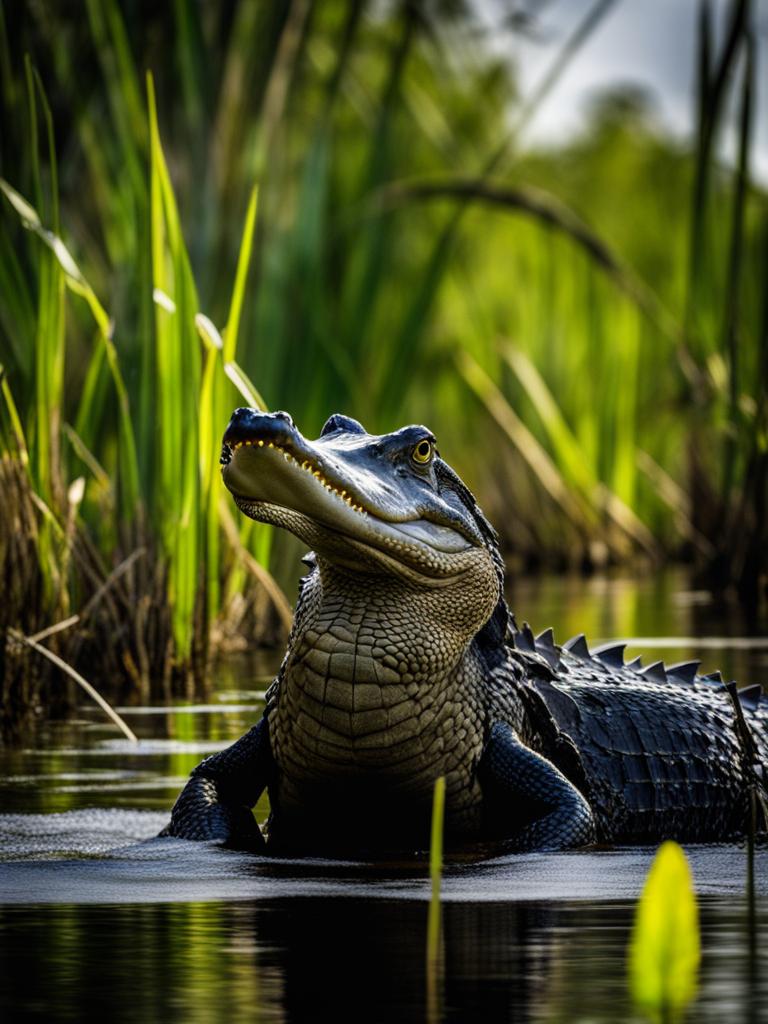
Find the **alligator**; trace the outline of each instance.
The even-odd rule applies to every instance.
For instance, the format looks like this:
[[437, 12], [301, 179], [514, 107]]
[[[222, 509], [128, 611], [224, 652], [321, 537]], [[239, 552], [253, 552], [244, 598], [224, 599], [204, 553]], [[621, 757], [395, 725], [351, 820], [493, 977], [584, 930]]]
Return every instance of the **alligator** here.
[[[519, 628], [504, 599], [504, 570], [497, 535], [466, 485], [440, 456], [433, 433], [423, 426], [408, 426], [382, 436], [369, 435], [358, 421], [340, 414], [331, 416], [314, 442], [303, 437], [287, 413], [236, 409], [224, 435], [221, 459], [223, 480], [243, 514], [290, 531], [309, 547], [287, 651], [258, 723], [232, 746], [201, 761], [182, 790], [164, 834], [221, 843], [277, 856], [335, 856], [364, 858], [413, 853], [427, 848], [434, 784], [439, 776], [446, 778], [445, 846], [452, 851], [519, 851], [568, 849], [595, 844], [646, 844], [669, 838], [691, 842], [728, 840], [744, 835], [766, 797], [763, 767], [768, 759], [768, 711], [758, 685], [738, 690], [718, 673], [699, 675], [697, 662], [643, 667], [639, 658], [625, 663], [622, 643], [590, 649], [582, 634], [558, 646], [550, 629], [535, 637], [527, 623]], [[266, 788], [271, 812], [263, 831], [251, 810]]]

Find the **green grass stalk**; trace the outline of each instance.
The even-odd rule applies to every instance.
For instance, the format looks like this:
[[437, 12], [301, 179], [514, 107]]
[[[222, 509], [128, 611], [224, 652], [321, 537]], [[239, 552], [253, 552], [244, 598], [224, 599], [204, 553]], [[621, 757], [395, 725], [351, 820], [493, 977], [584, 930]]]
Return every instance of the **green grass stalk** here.
[[751, 36], [746, 36], [740, 113], [738, 161], [734, 182], [733, 204], [725, 299], [722, 350], [728, 364], [728, 416], [729, 426], [724, 445], [721, 493], [722, 514], [724, 519], [732, 500], [732, 492], [736, 469], [736, 460], [742, 432], [742, 419], [739, 408], [740, 378], [739, 352], [741, 327], [745, 220], [751, 136], [754, 80], [754, 42]]
[[427, 930], [426, 971], [426, 982], [427, 1020], [431, 1023], [440, 1020], [440, 988], [442, 933], [441, 926], [441, 906], [440, 897], [443, 863], [443, 848], [445, 797], [446, 784], [444, 775], [436, 779], [434, 787], [431, 825], [430, 860], [431, 896], [429, 905]]
[[201, 385], [201, 355], [195, 320], [199, 305], [181, 229], [177, 207], [160, 139], [152, 75], [148, 74], [147, 83], [151, 147], [151, 204], [153, 283], [155, 294], [166, 298], [156, 303], [155, 323], [160, 447], [158, 500], [154, 513], [155, 524], [159, 526], [169, 566], [169, 589], [176, 654], [182, 664], [188, 665], [192, 655], [202, 550], [199, 522], [201, 515], [199, 458], [200, 446], [199, 402]]

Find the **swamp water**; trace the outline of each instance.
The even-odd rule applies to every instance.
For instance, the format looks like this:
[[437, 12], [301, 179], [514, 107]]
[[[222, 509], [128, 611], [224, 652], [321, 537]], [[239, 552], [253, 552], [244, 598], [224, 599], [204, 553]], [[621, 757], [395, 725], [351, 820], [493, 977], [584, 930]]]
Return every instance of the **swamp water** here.
[[[467, 1021], [596, 1022], [637, 1021], [626, 993], [625, 954], [635, 902], [654, 851], [649, 849], [513, 856], [446, 869], [443, 881], [443, 923], [439, 969], [428, 985], [425, 957], [429, 881], [424, 870], [332, 862], [273, 862], [178, 840], [154, 839], [190, 769], [206, 754], [222, 748], [244, 731], [260, 713], [269, 665], [230, 664], [215, 674], [207, 703], [120, 709], [142, 742], [132, 747], [86, 703], [70, 721], [46, 726], [22, 749], [0, 751], [0, 1020], [57, 1021]], [[583, 630], [593, 642], [614, 637], [635, 638], [629, 653], [670, 662], [700, 656], [705, 672], [719, 667], [742, 684], [768, 681], [766, 629], [714, 611], [705, 594], [690, 591], [679, 573], [646, 579], [542, 580], [518, 584], [509, 596], [513, 607], [538, 630], [553, 624], [558, 641]], [[756, 853], [757, 918], [755, 952], [750, 957], [745, 892], [746, 854], [739, 846], [687, 847], [699, 899], [703, 953], [699, 991], [688, 1021], [768, 1021], [768, 850]]]

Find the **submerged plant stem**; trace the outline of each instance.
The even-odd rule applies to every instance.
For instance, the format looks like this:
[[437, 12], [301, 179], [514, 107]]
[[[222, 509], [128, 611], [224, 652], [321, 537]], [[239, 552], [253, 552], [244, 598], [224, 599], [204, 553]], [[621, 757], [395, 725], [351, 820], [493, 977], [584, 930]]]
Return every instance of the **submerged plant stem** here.
[[131, 742], [138, 743], [138, 738], [123, 719], [85, 678], [59, 657], [33, 639], [25, 636], [18, 630], [10, 629], [9, 632], [12, 638], [36, 651], [50, 661], [77, 682], [94, 701], [99, 705]]

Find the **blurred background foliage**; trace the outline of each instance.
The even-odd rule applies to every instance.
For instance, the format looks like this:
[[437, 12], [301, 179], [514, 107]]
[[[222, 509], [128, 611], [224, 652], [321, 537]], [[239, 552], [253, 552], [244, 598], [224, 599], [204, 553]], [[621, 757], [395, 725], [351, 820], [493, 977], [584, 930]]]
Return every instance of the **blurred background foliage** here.
[[[220, 492], [217, 441], [232, 408], [246, 400], [288, 410], [310, 437], [336, 409], [358, 417], [372, 433], [424, 421], [496, 524], [513, 567], [589, 568], [629, 560], [690, 559], [707, 585], [736, 591], [753, 607], [764, 595], [768, 568], [768, 324], [766, 195], [748, 176], [755, 121], [754, 13], [748, 0], [699, 5], [698, 29], [683, 43], [696, 51], [695, 134], [687, 144], [664, 135], [643, 92], [625, 87], [596, 97], [585, 132], [559, 147], [530, 148], [522, 132], [546, 94], [614, 4], [597, 0], [568, 35], [533, 93], [521, 94], [515, 69], [472, 3], [453, 0], [348, 3], [302, 0], [150, 3], [134, 0], [0, 3], [0, 177], [0, 360], [2, 364], [0, 569], [5, 593], [0, 626], [30, 636], [60, 620], [73, 621], [48, 641], [61, 653], [141, 692], [202, 674], [211, 650], [270, 635], [289, 613], [273, 577], [294, 593], [295, 548], [251, 523], [239, 524]], [[42, 671], [18, 643], [0, 647], [4, 705], [9, 715], [33, 704]], [[509, 4], [506, 32], [531, 31], [540, 13], [535, 4]], [[738, 135], [736, 166], [723, 165], [717, 145], [729, 117]]]

